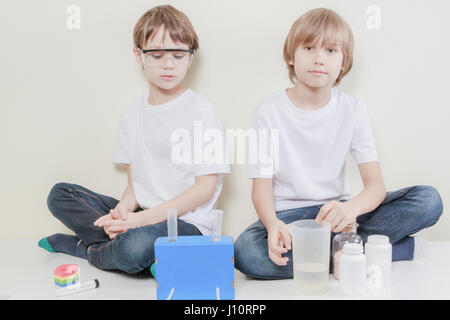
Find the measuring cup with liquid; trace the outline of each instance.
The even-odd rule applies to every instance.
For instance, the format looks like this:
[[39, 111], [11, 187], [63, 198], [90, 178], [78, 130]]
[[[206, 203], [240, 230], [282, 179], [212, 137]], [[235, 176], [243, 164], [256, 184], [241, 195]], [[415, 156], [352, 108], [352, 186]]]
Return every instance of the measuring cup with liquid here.
[[325, 221], [318, 223], [314, 219], [297, 220], [287, 226], [292, 236], [292, 250], [294, 281], [297, 292], [304, 294], [320, 294], [328, 291], [329, 268], [330, 250], [331, 228], [330, 224]]

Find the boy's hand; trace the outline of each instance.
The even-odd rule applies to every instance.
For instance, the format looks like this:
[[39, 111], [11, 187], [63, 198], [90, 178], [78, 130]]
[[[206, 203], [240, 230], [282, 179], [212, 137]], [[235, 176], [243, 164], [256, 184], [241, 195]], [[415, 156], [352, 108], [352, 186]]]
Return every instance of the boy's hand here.
[[105, 231], [111, 239], [115, 238], [117, 234], [127, 231], [127, 230], [139, 227], [143, 225], [142, 216], [141, 214], [133, 212], [127, 212], [127, 216], [128, 216], [127, 220], [115, 219], [112, 216], [112, 214], [108, 214], [97, 219], [94, 223], [94, 225], [99, 227], [103, 227]]
[[110, 214], [112, 215], [113, 219], [118, 219], [127, 220], [128, 216], [128, 210], [125, 205], [120, 202], [116, 205], [116, 207], [115, 208], [110, 210]]
[[[104, 226], [103, 227], [103, 228], [105, 232], [109, 237], [112, 240], [120, 233], [127, 231], [127, 229], [124, 229], [120, 230], [114, 229], [117, 231], [112, 231], [114, 230], [109, 224]], [[113, 219], [112, 217], [109, 219]], [[115, 220], [117, 220], [116, 218]]]
[[[111, 219], [120, 219], [124, 221], [127, 220], [128, 216], [128, 209], [120, 202], [119, 202], [114, 209], [110, 209], [109, 214], [105, 216], [104, 217], [104, 221]], [[116, 236], [116, 235], [122, 232], [126, 232], [126, 229], [116, 231], [112, 231], [111, 227], [108, 225], [104, 226], [103, 227], [103, 228], [105, 232], [109, 237], [112, 241]], [[96, 225], [96, 223], [99, 219], [93, 224]]]
[[322, 206], [315, 220], [318, 224], [322, 221], [328, 221], [331, 225], [331, 231], [336, 233], [342, 231], [346, 226], [355, 222], [358, 215], [357, 209], [348, 201], [344, 203], [337, 201], [332, 200], [326, 203]]
[[[110, 210], [110, 213], [98, 219], [94, 222], [94, 226], [98, 226], [99, 227], [103, 226], [104, 231], [109, 237], [112, 240], [120, 233], [124, 232], [128, 229], [117, 230], [117, 228], [111, 229], [110, 225], [110, 221], [116, 220], [117, 221], [122, 221], [120, 220], [116, 219], [111, 215], [112, 210]], [[112, 231], [115, 230], [117, 231]]]
[[278, 265], [283, 266], [287, 265], [289, 258], [287, 257], [282, 257], [281, 255], [291, 249], [291, 236], [287, 227], [285, 223], [278, 219], [268, 229], [268, 249], [269, 257], [274, 263]]

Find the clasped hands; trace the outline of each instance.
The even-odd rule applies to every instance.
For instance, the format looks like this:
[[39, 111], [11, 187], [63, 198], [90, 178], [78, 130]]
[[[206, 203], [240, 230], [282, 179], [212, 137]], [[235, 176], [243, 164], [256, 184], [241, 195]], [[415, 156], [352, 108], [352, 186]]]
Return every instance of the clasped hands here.
[[124, 206], [119, 203], [114, 209], [110, 209], [109, 213], [103, 216], [96, 220], [93, 224], [98, 227], [102, 227], [112, 241], [117, 235], [130, 229], [136, 228], [144, 225], [143, 222], [143, 214], [139, 212], [131, 212]]

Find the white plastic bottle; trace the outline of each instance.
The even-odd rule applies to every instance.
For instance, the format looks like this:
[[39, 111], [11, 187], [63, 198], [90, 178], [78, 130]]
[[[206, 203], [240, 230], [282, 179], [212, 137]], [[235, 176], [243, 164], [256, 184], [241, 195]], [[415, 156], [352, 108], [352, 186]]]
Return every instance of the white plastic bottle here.
[[342, 254], [340, 257], [339, 284], [341, 293], [345, 295], [350, 295], [354, 296], [361, 295], [367, 290], [367, 259], [363, 252], [363, 247], [361, 243], [345, 243], [343, 249]]
[[372, 235], [369, 236], [365, 245], [365, 253], [367, 257], [368, 273], [368, 286], [370, 290], [376, 290], [389, 288], [391, 283], [392, 248], [388, 237], [384, 235]]

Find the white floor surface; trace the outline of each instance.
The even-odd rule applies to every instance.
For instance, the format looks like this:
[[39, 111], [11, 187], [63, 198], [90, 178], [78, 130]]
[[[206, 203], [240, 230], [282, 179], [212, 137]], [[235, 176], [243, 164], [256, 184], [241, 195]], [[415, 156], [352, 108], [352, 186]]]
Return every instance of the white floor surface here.
[[[0, 239], [0, 300], [9, 299], [86, 299], [90, 300], [103, 299], [125, 300], [130, 299], [156, 299], [156, 284], [155, 279], [128, 275], [120, 272], [103, 271], [91, 265], [85, 260], [58, 253], [49, 253], [37, 246], [38, 239]], [[235, 300], [272, 300], [311, 299], [441, 299], [450, 299], [450, 241], [428, 241], [423, 255], [412, 261], [399, 261], [393, 263], [392, 274], [392, 285], [389, 291], [385, 292], [370, 291], [359, 297], [348, 297], [340, 294], [338, 281], [330, 277], [329, 289], [325, 294], [313, 296], [298, 295], [295, 291], [293, 280], [277, 280], [263, 281], [246, 279], [239, 271], [235, 270]], [[99, 288], [64, 297], [57, 298], [54, 293], [53, 271], [58, 266], [67, 263], [75, 263], [79, 265], [82, 282], [91, 279], [98, 279], [100, 283]]]

